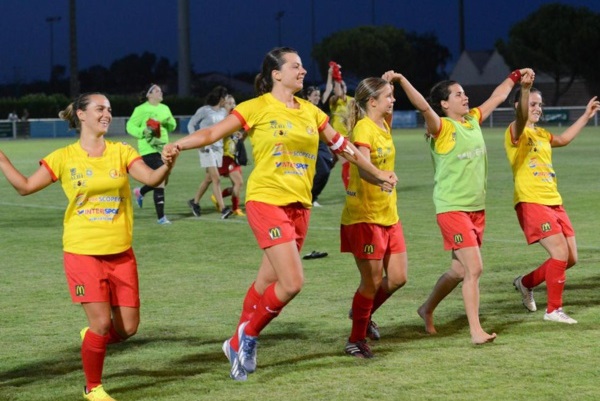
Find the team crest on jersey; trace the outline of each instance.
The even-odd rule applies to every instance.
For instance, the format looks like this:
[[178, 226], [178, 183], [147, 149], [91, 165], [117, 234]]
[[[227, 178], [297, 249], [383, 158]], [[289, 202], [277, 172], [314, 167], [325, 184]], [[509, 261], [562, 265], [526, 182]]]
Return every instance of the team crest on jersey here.
[[551, 224], [549, 222], [545, 222], [541, 224], [541, 228], [542, 232], [547, 232], [551, 231]]
[[120, 178], [118, 177], [123, 177], [124, 175], [123, 173], [116, 169], [111, 169], [109, 172], [109, 174], [110, 178], [115, 179]]
[[317, 131], [314, 127], [310, 126], [307, 126], [306, 130], [308, 135], [313, 135], [317, 133]]
[[374, 244], [365, 244], [363, 247], [363, 253], [366, 254], [373, 254], [375, 249]]
[[85, 286], [80, 284], [76, 285], [75, 286], [75, 294], [77, 297], [81, 297], [85, 296]]
[[269, 236], [272, 240], [281, 238], [282, 236], [282, 235], [280, 227], [271, 227], [273, 228], [269, 228]]
[[461, 233], [456, 233], [458, 234], [454, 234], [454, 240], [455, 244], [460, 244], [464, 241], [463, 236]]
[[291, 122], [287, 121], [284, 123], [280, 123], [276, 120], [271, 120], [269, 124], [270, 124], [270, 127], [273, 131], [273, 136], [277, 137], [280, 136], [287, 136], [289, 129], [290, 131], [293, 127], [293, 126]]

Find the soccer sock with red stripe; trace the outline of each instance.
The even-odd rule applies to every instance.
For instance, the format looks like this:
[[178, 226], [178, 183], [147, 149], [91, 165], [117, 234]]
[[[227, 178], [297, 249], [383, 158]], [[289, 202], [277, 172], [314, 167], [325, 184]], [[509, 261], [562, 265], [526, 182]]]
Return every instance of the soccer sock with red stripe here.
[[547, 265], [546, 272], [546, 278], [547, 294], [548, 298], [547, 303], [547, 313], [550, 313], [557, 309], [562, 307], [562, 295], [564, 290], [566, 275], [565, 271], [566, 271], [567, 262], [554, 259], [549, 259], [550, 263]]
[[101, 382], [103, 367], [106, 351], [106, 347], [109, 336], [101, 336], [87, 329], [87, 331], [81, 345], [81, 353], [83, 369], [86, 380], [86, 386], [89, 391], [101, 384]]
[[374, 300], [365, 297], [357, 291], [356, 292], [353, 299], [352, 308], [352, 327], [349, 342], [355, 343], [359, 341], [365, 340], [369, 321], [374, 302]]

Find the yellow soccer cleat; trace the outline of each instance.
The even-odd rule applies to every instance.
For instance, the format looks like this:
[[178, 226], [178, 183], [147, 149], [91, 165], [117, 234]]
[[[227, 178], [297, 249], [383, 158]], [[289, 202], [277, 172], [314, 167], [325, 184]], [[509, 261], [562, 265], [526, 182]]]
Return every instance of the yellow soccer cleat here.
[[85, 400], [94, 401], [116, 401], [116, 400], [107, 394], [101, 385], [98, 386], [93, 388], [91, 391], [87, 392], [85, 386], [84, 389], [83, 397]]
[[237, 209], [233, 211], [233, 215], [238, 216], [246, 216], [246, 215], [242, 210], [238, 208], [239, 209]]

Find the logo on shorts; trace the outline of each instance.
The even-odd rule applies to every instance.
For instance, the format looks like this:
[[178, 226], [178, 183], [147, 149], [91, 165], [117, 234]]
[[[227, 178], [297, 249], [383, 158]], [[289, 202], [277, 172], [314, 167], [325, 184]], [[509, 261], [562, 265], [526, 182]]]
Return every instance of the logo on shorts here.
[[464, 240], [462, 234], [459, 233], [454, 235], [454, 240], [455, 244], [461, 244]]
[[363, 247], [363, 253], [366, 254], [373, 254], [374, 252], [374, 248], [375, 248], [373, 244], [365, 244]]
[[551, 224], [548, 222], [546, 222], [541, 224], [541, 228], [542, 232], [547, 232], [551, 231]]
[[274, 227], [269, 229], [269, 235], [272, 240], [277, 239], [282, 237], [281, 230], [279, 227]]
[[75, 295], [79, 297], [85, 296], [85, 289], [84, 285], [75, 285]]

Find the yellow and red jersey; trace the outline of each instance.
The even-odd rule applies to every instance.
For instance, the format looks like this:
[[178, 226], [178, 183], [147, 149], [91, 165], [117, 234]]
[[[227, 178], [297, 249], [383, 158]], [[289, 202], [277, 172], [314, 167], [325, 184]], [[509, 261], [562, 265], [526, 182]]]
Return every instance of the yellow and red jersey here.
[[[390, 193], [384, 191], [378, 186], [367, 182], [360, 177], [358, 167], [353, 164], [350, 167], [350, 179], [346, 194], [346, 200], [342, 215], [341, 224], [346, 225], [361, 223], [371, 223], [386, 226], [391, 226], [399, 221], [397, 209], [397, 195], [395, 190]], [[370, 162], [379, 169], [386, 171], [393, 171], [395, 162], [395, 151], [390, 128], [386, 122], [385, 129], [380, 127], [367, 116], [358, 121], [351, 134], [351, 139], [355, 146], [362, 146], [370, 149]]]
[[329, 118], [325, 113], [308, 101], [296, 97], [299, 109], [290, 108], [268, 93], [239, 104], [232, 112], [240, 121], [250, 138], [255, 166], [248, 179], [246, 194], [246, 201], [257, 201], [280, 206], [299, 202], [306, 208], [312, 207], [312, 197], [311, 192], [318, 150], [319, 134], [326, 126]]
[[63, 248], [65, 252], [89, 255], [104, 255], [120, 253], [130, 248], [132, 241], [133, 216], [130, 187], [128, 177], [128, 168], [134, 162], [141, 159], [138, 152], [128, 144], [105, 141], [107, 147], [101, 157], [90, 157], [78, 142], [55, 151], [41, 160], [40, 164], [46, 167], [52, 176], [53, 181], [60, 181], [68, 202], [64, 217]]
[[330, 102], [331, 122], [331, 126], [338, 132], [342, 135], [346, 137], [348, 136], [348, 129], [346, 123], [347, 118], [348, 114], [348, 107], [350, 102], [353, 98], [350, 96], [345, 96], [345, 99], [339, 97], [334, 101]]
[[552, 163], [552, 134], [542, 127], [525, 127], [523, 133], [516, 142], [513, 141], [509, 126], [505, 133], [505, 150], [512, 169], [514, 180], [514, 205], [520, 202], [535, 203], [545, 205], [562, 205], [562, 198], [558, 191], [556, 175]]

